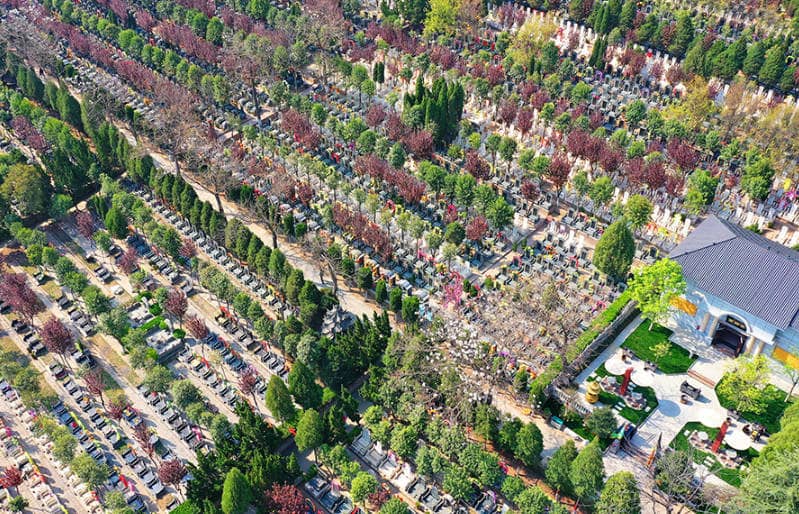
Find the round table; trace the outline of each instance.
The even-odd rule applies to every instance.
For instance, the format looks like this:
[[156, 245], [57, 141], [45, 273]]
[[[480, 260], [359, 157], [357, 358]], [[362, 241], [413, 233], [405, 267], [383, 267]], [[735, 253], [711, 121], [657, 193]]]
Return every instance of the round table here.
[[726, 411], [709, 408], [705, 408], [700, 411], [697, 421], [709, 427], [716, 428], [722, 427], [721, 426], [726, 419], [727, 415]]
[[736, 428], [730, 428], [727, 433], [724, 440], [725, 444], [736, 450], [743, 451], [751, 447], [752, 443], [751, 438], [740, 429]]
[[615, 354], [605, 362], [605, 367], [608, 373], [615, 375], [623, 375], [627, 369], [632, 365], [624, 362], [621, 358], [620, 353], [617, 354]]
[[703, 431], [701, 431], [697, 433], [697, 437], [702, 441], [706, 441], [708, 440], [708, 436], [707, 432]]
[[648, 371], [640, 370], [635, 369], [631, 376], [631, 380], [637, 385], [643, 387], [651, 387], [654, 381], [654, 378], [652, 373]]

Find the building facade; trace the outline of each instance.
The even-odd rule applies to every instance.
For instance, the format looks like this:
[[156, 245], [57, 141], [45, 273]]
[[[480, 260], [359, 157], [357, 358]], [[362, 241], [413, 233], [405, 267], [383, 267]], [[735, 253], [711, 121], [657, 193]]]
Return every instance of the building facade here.
[[697, 331], [712, 345], [722, 352], [732, 356], [743, 354], [764, 355], [799, 369], [799, 253], [755, 233], [711, 215], [671, 252], [670, 257], [681, 264], [687, 285], [686, 297], [676, 305], [693, 319]]

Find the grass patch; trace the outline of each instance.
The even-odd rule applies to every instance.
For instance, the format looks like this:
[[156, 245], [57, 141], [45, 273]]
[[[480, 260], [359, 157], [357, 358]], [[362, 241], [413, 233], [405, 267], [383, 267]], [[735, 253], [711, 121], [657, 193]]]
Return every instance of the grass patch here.
[[[584, 426], [584, 418], [576, 412], [567, 410], [561, 403], [557, 402], [554, 398], [550, 398], [544, 406], [544, 410], [547, 411], [563, 420], [565, 426], [587, 441], [590, 441], [596, 436]], [[599, 442], [602, 449], [606, 449], [613, 441], [609, 439], [600, 439]]]
[[148, 332], [154, 328], [161, 327], [162, 323], [165, 324], [164, 318], [160, 316], [156, 316], [145, 323], [140, 327]]
[[601, 391], [599, 397], [600, 402], [610, 407], [620, 403], [623, 405], [618, 414], [625, 419], [638, 426], [641, 424], [658, 405], [658, 401], [654, 390], [649, 387], [636, 386], [634, 391], [643, 395], [649, 410], [645, 408], [638, 410], [628, 407], [620, 396], [607, 392]]
[[[713, 441], [719, 432], [719, 428], [714, 428], [708, 427], [699, 422], [690, 422], [685, 424], [669, 446], [677, 450], [688, 451], [692, 451], [695, 464], [703, 464], [709, 456], [715, 463], [711, 470], [713, 474], [725, 482], [735, 487], [739, 487], [742, 480], [742, 470], [739, 468], [728, 468], [722, 465], [715, 456], [710, 452], [701, 450], [691, 445], [685, 432], [689, 434], [694, 431], [705, 431], [708, 435], [708, 440]], [[738, 453], [742, 458], [742, 465], [748, 465], [759, 453], [755, 450], [751, 448], [743, 452], [739, 451]], [[726, 444], [722, 444], [720, 451], [730, 448]]]
[[[640, 425], [659, 404], [654, 388], [641, 386], [635, 384], [634, 392], [642, 394], [650, 410], [643, 409], [639, 410], [633, 409], [627, 406], [620, 396], [601, 390], [599, 396], [599, 401], [607, 406], [612, 407], [620, 402], [624, 405], [619, 413], [622, 417], [638, 426]], [[620, 383], [624, 376], [610, 374], [603, 363], [594, 371], [595, 376], [587, 378], [587, 382], [595, 381], [598, 378], [609, 376], [615, 376]]]
[[21, 354], [21, 350], [14, 342], [11, 338], [7, 337], [0, 337], [0, 349], [4, 352], [16, 352]]
[[[638, 358], [657, 363], [660, 370], [664, 373], [668, 374], [685, 373], [696, 360], [687, 350], [667, 340], [673, 332], [669, 329], [656, 324], [649, 331], [649, 322], [643, 321], [624, 342], [623, 347], [632, 350]], [[653, 348], [657, 345], [666, 341], [670, 346], [667, 354], [660, 359], [656, 359]]]
[[[784, 402], [786, 394], [785, 392], [768, 383], [763, 390], [764, 398], [764, 409], [762, 413], [757, 413], [750, 411], [743, 411], [738, 413], [749, 422], [759, 423], [766, 427], [767, 431], [772, 434], [780, 430], [780, 421], [786, 408], [793, 402]], [[716, 392], [721, 406], [728, 409], [734, 409], [736, 403], [733, 399], [720, 393], [719, 387], [729, 374], [725, 374], [716, 386]]]

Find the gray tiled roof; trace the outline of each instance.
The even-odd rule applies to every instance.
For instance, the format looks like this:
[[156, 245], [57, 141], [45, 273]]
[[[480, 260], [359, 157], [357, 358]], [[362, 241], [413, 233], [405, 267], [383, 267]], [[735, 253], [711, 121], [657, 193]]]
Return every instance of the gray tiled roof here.
[[710, 215], [679, 245], [671, 252], [670, 257], [680, 263], [685, 277], [703, 290], [781, 329], [789, 327], [799, 328], [799, 253], [753, 232]]

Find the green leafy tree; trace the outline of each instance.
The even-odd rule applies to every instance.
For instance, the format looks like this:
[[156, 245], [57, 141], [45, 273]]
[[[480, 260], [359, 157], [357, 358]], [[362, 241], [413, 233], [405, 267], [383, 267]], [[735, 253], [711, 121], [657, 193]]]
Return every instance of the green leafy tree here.
[[623, 279], [628, 273], [635, 254], [635, 241], [625, 219], [620, 219], [609, 226], [602, 235], [595, 248], [593, 258], [593, 263], [600, 271], [617, 280]]
[[589, 197], [593, 200], [596, 205], [600, 206], [604, 206], [613, 198], [614, 187], [610, 177], [603, 176], [596, 179], [591, 186], [589, 193]]
[[759, 157], [747, 163], [744, 169], [740, 182], [741, 187], [751, 198], [761, 201], [766, 199], [771, 191], [774, 178], [775, 172], [770, 160], [762, 157]]
[[508, 168], [507, 170], [509, 174], [510, 172], [511, 165], [517, 149], [517, 145], [516, 140], [510, 137], [503, 137], [498, 149], [499, 154], [502, 159], [506, 161]]
[[324, 440], [324, 435], [325, 427], [322, 419], [318, 412], [312, 409], [308, 409], [304, 413], [297, 426], [297, 432], [295, 438], [295, 442], [300, 451], [304, 451], [318, 448]]
[[737, 358], [730, 366], [728, 371], [717, 385], [717, 392], [720, 397], [728, 399], [732, 401], [736, 410], [744, 412], [762, 413], [766, 408], [764, 388], [769, 382], [770, 372], [767, 358], [762, 355], [754, 357], [743, 355]]
[[297, 402], [304, 407], [310, 409], [319, 407], [322, 402], [322, 387], [315, 382], [314, 374], [308, 366], [301, 360], [297, 360], [291, 369], [288, 376], [288, 390]]
[[472, 493], [473, 489], [467, 472], [463, 467], [456, 465], [451, 465], [445, 472], [442, 485], [444, 490], [456, 500], [466, 500]]
[[590, 502], [594, 500], [602, 486], [604, 478], [604, 466], [598, 440], [596, 438], [584, 448], [579, 453], [572, 463], [570, 474], [570, 478], [573, 488], [574, 493], [583, 501]]
[[424, 22], [424, 30], [423, 34], [428, 37], [440, 34], [447, 36], [454, 35], [457, 27], [461, 1], [445, 0], [431, 0], [427, 12]]
[[377, 490], [378, 484], [377, 479], [369, 473], [365, 472], [360, 472], [352, 481], [350, 491], [354, 502], [361, 503], [367, 498], [367, 496], [373, 493]]
[[544, 514], [552, 504], [551, 500], [541, 488], [536, 486], [532, 486], [527, 488], [516, 497], [515, 502], [519, 508], [522, 514]]
[[629, 198], [627, 203], [625, 206], [625, 217], [629, 222], [631, 227], [635, 230], [639, 230], [650, 221], [653, 210], [653, 206], [649, 199], [642, 195], [634, 195]]
[[71, 471], [84, 483], [91, 489], [96, 489], [103, 484], [107, 480], [109, 473], [109, 468], [105, 463], [101, 464], [96, 461], [87, 453], [82, 453], [73, 459], [70, 464]]
[[656, 322], [661, 323], [668, 314], [671, 303], [673, 299], [685, 293], [686, 285], [680, 264], [668, 258], [664, 258], [651, 265], [642, 268], [635, 271], [629, 285], [629, 291], [632, 300], [636, 301], [643, 317], [650, 321], [650, 331]]
[[222, 491], [221, 506], [224, 514], [243, 514], [248, 508], [254, 499], [252, 490], [244, 474], [238, 468], [232, 467], [225, 477]]
[[570, 494], [572, 490], [571, 477], [571, 466], [578, 453], [573, 441], [569, 439], [554, 452], [547, 464], [545, 475], [547, 483], [557, 491]]
[[49, 202], [49, 189], [47, 180], [40, 168], [24, 164], [16, 164], [11, 166], [6, 170], [4, 178], [0, 187], [0, 194], [8, 205], [13, 205], [21, 217], [25, 217], [40, 214], [46, 212]]
[[272, 375], [268, 384], [265, 396], [265, 402], [267, 407], [274, 416], [279, 420], [284, 422], [294, 418], [296, 411], [288, 389], [281, 379], [276, 375]]
[[147, 371], [143, 383], [151, 392], [166, 393], [174, 380], [172, 373], [165, 366], [157, 365], [152, 367]]
[[641, 514], [641, 505], [638, 485], [635, 478], [632, 473], [625, 471], [621, 471], [611, 476], [607, 481], [602, 491], [599, 499], [596, 505], [595, 512], [599, 514]]
[[613, 411], [610, 407], [601, 407], [593, 410], [586, 418], [584, 423], [586, 428], [593, 434], [601, 439], [609, 439], [616, 428], [618, 424], [616, 417]]
[[410, 514], [409, 510], [406, 503], [397, 497], [391, 497], [380, 509], [379, 514]]

